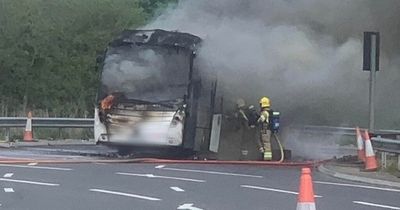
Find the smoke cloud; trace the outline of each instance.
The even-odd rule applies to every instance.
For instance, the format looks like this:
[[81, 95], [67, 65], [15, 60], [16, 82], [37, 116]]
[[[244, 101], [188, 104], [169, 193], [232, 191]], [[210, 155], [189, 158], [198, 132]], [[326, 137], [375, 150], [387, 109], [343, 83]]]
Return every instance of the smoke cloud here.
[[399, 83], [400, 45], [398, 38], [400, 34], [400, 0], [344, 0], [340, 1], [316, 0], [185, 0], [170, 8], [145, 28], [157, 28], [187, 32], [200, 36], [203, 40], [202, 46], [198, 53], [198, 64], [204, 72], [218, 72], [219, 87], [224, 96], [225, 104], [233, 107], [237, 98], [244, 98], [250, 104], [257, 104], [259, 98], [265, 95], [270, 97], [274, 109], [281, 111], [283, 124], [309, 124], [361, 126], [367, 126], [368, 116], [368, 72], [362, 72], [362, 35], [364, 31], [379, 31], [381, 35], [381, 72], [378, 72], [377, 85], [377, 95], [376, 124], [378, 128], [395, 128], [400, 125], [399, 105], [400, 101]]

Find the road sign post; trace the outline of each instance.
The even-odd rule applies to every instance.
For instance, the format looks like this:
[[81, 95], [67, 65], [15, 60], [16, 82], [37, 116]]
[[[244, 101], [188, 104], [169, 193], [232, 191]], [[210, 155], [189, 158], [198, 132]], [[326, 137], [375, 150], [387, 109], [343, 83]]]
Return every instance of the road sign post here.
[[376, 76], [376, 72], [379, 71], [379, 49], [380, 39], [379, 32], [364, 32], [364, 51], [363, 70], [370, 71], [369, 88], [369, 129], [372, 133], [375, 128], [375, 90]]

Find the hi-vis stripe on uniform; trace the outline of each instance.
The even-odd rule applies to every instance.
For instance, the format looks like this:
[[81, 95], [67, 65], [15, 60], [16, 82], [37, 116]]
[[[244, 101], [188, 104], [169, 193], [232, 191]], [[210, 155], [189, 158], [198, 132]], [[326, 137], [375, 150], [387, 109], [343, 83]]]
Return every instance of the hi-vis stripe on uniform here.
[[264, 123], [269, 123], [269, 112], [267, 110], [263, 110], [265, 111], [262, 111], [260, 115], [259, 122]]

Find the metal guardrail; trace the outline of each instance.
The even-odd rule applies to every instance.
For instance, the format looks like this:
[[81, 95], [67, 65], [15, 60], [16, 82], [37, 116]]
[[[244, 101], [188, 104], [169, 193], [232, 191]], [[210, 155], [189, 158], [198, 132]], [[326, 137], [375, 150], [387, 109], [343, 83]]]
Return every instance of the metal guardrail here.
[[[373, 132], [373, 136], [378, 136], [371, 139], [375, 149], [379, 151], [387, 153], [400, 154], [400, 139], [398, 139], [400, 136], [400, 130], [377, 130]], [[306, 132], [323, 134], [342, 135], [346, 135], [355, 136], [356, 132], [355, 128], [345, 127], [322, 126], [306, 125], [307, 126], [295, 127], [293, 128]], [[388, 138], [384, 136], [392, 137], [394, 138]], [[366, 129], [360, 128], [364, 131]]]
[[[400, 171], [400, 130], [377, 130], [372, 133], [374, 137], [371, 138], [372, 143], [375, 150], [380, 152], [380, 163], [382, 168], [388, 168], [388, 154], [397, 156], [397, 167]], [[295, 129], [300, 130], [306, 132], [323, 134], [338, 135], [346, 135], [355, 136], [356, 132], [355, 128], [343, 127], [321, 126], [316, 126], [308, 125], [306, 126], [298, 127], [294, 127]]]
[[[94, 119], [92, 118], [39, 118], [36, 117], [32, 118], [32, 126], [34, 127], [57, 128], [93, 128], [94, 126]], [[0, 117], [0, 128], [24, 127], [25, 127], [27, 119], [26, 117]]]
[[377, 137], [370, 138], [374, 144], [374, 149], [378, 150], [379, 151], [396, 154], [400, 154], [400, 140], [398, 139], [390, 139], [378, 137]]
[[[307, 126], [295, 126], [294, 128], [305, 131], [309, 132], [318, 133], [330, 134], [347, 135], [355, 136], [356, 132], [355, 128], [349, 127], [343, 127], [325, 126], [305, 125]], [[400, 130], [390, 130], [380, 129], [382, 130], [377, 130], [373, 132], [374, 134], [379, 135], [396, 135], [396, 134], [400, 135]], [[365, 128], [361, 128], [359, 129], [365, 130]]]
[[294, 127], [295, 129], [300, 130], [306, 132], [315, 133], [328, 134], [347, 135], [355, 135], [355, 128], [342, 127], [324, 126], [307, 125], [305, 126]]

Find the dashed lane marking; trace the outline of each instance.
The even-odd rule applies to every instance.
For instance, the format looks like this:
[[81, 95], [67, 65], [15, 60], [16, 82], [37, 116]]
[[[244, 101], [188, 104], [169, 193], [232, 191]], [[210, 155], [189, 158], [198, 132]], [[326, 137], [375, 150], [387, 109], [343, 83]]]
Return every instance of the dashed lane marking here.
[[[298, 195], [298, 192], [283, 190], [282, 189], [270, 188], [257, 186], [247, 185], [240, 185], [241, 187], [246, 188], [261, 190], [276, 192], [290, 194]], [[319, 195], [314, 195], [314, 197], [319, 198], [323, 197]]]
[[65, 171], [70, 171], [74, 169], [69, 168], [50, 167], [38, 166], [19, 165], [4, 164], [0, 164], [0, 167], [6, 167], [23, 168], [40, 169], [54, 170]]
[[4, 192], [14, 192], [13, 188], [4, 188]]
[[340, 186], [353, 187], [358, 188], [371, 189], [384, 191], [399, 192], [400, 192], [400, 190], [399, 189], [387, 188], [378, 187], [362, 185], [349, 184], [343, 183], [326, 182], [320, 181], [314, 181], [314, 183], [318, 184], [333, 185]]
[[384, 205], [372, 203], [360, 201], [353, 201], [353, 203], [362, 205], [369, 206], [377, 207], [387, 209], [400, 210], [400, 207], [396, 207], [392, 206]]
[[109, 194], [124, 196], [129, 197], [137, 198], [146, 200], [155, 201], [159, 201], [162, 199], [158, 198], [152, 197], [140, 195], [128, 193], [114, 191], [99, 189], [88, 189], [93, 192], [97, 192]]
[[29, 163], [26, 165], [33, 166], [34, 166], [38, 164], [37, 162], [31, 162], [33, 163]]
[[58, 186], [61, 184], [50, 183], [40, 182], [25, 180], [10, 179], [4, 178], [0, 178], [0, 181], [10, 182], [21, 183], [37, 185], [50, 186]]
[[192, 179], [188, 178], [176, 177], [165, 176], [161, 176], [150, 174], [138, 174], [130, 173], [118, 172], [115, 174], [122, 175], [131, 176], [135, 176], [151, 178], [169, 179], [184, 181], [197, 182], [205, 182], [205, 180]]
[[198, 208], [192, 205], [195, 205], [192, 203], [186, 203], [184, 204], [183, 204], [177, 207], [179, 208], [176, 209], [181, 210], [204, 210], [199, 208]]
[[164, 165], [157, 165], [159, 166], [154, 167], [158, 169], [163, 168], [166, 166]]
[[263, 176], [254, 175], [242, 174], [232, 173], [224, 172], [212, 171], [200, 170], [190, 169], [172, 168], [161, 168], [162, 170], [179, 171], [186, 172], [201, 173], [210, 174], [219, 175], [236, 176], [244, 177], [259, 178], [263, 178]]
[[6, 173], [6, 175], [5, 173], [3, 177], [5, 178], [9, 178], [13, 176], [15, 174], [11, 173]]
[[178, 187], [171, 187], [169, 188], [177, 192], [184, 192], [184, 190]]

